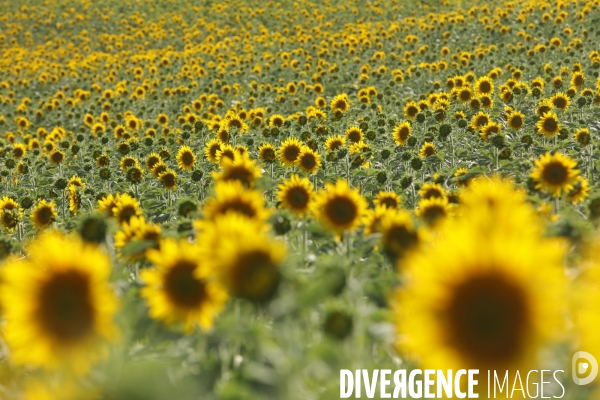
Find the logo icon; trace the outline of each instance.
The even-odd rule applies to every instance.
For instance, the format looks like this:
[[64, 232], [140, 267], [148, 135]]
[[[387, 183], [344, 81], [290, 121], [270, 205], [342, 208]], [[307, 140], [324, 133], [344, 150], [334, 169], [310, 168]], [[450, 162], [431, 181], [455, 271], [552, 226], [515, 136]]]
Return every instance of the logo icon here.
[[598, 373], [598, 363], [594, 356], [589, 353], [583, 351], [579, 351], [574, 354], [572, 360], [572, 376], [575, 384], [580, 385], [586, 385], [592, 382], [596, 377]]

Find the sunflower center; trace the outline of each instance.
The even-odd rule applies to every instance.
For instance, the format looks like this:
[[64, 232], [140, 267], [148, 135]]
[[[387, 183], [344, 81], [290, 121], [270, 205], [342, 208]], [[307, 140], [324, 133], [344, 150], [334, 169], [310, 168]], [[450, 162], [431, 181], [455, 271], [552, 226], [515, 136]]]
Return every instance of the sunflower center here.
[[257, 215], [256, 209], [246, 202], [239, 200], [234, 200], [229, 202], [223, 203], [220, 208], [220, 214], [225, 214], [230, 211], [236, 212], [247, 216], [253, 218]]
[[543, 126], [545, 130], [549, 132], [553, 132], [556, 131], [558, 126], [556, 121], [552, 118], [548, 118], [544, 120]]
[[345, 226], [351, 224], [357, 217], [358, 210], [357, 206], [350, 198], [338, 196], [327, 203], [325, 209], [325, 213], [333, 224], [336, 226]]
[[130, 219], [135, 215], [137, 210], [132, 206], [126, 206], [122, 208], [120, 213], [119, 214], [119, 219], [120, 223], [129, 222]]
[[284, 152], [284, 156], [286, 160], [291, 161], [295, 161], [298, 156], [300, 152], [299, 148], [295, 146], [289, 146], [285, 148]]
[[184, 152], [181, 157], [181, 160], [184, 165], [188, 166], [192, 164], [194, 160], [194, 155], [188, 152]]
[[427, 207], [423, 209], [422, 215], [423, 219], [429, 223], [433, 223], [439, 219], [440, 218], [445, 216], [446, 212], [445, 208], [439, 205], [434, 204]]
[[543, 180], [553, 185], [561, 185], [567, 180], [568, 176], [568, 172], [566, 168], [562, 163], [556, 162], [550, 162], [543, 170]]
[[265, 300], [271, 296], [275, 290], [279, 281], [279, 273], [269, 254], [261, 250], [256, 250], [240, 255], [238, 263], [233, 271], [233, 284], [232, 291], [238, 296], [246, 298], [253, 301], [258, 301]]
[[171, 301], [177, 305], [183, 307], [191, 308], [197, 306], [204, 298], [206, 294], [205, 290], [205, 286], [203, 282], [194, 276], [194, 272], [196, 268], [195, 264], [181, 259], [166, 275], [164, 285], [165, 292]]
[[262, 159], [266, 161], [271, 161], [275, 160], [275, 154], [273, 150], [269, 149], [265, 149], [262, 153]]
[[309, 201], [309, 196], [305, 189], [301, 187], [293, 187], [287, 191], [286, 196], [287, 201], [293, 208], [298, 209], [304, 209]]
[[301, 158], [300, 162], [302, 167], [307, 170], [311, 170], [316, 167], [316, 162], [315, 157], [311, 154], [306, 154]]
[[37, 217], [40, 224], [45, 225], [51, 222], [52, 214], [51, 208], [45, 207], [38, 210]]
[[404, 127], [399, 130], [399, 138], [404, 141], [407, 139], [410, 133], [409, 129], [405, 127]]
[[418, 241], [418, 237], [416, 233], [404, 225], [394, 225], [384, 233], [384, 243], [387, 250], [392, 252], [396, 257], [400, 255], [405, 251], [415, 245]]
[[171, 187], [175, 185], [175, 177], [173, 174], [167, 173], [169, 174], [164, 174], [161, 178], [162, 181], [165, 187]]
[[484, 81], [480, 83], [479, 88], [480, 92], [485, 93], [489, 93], [491, 90], [491, 86], [489, 82], [485, 81]]
[[91, 301], [89, 277], [78, 271], [58, 272], [44, 284], [39, 293], [39, 301], [38, 318], [44, 331], [48, 333], [57, 340], [63, 342], [77, 341], [88, 335], [93, 329], [95, 311]]
[[446, 310], [448, 342], [468, 360], [476, 365], [505, 365], [522, 353], [525, 337], [529, 327], [529, 311], [527, 302], [522, 289], [506, 277], [494, 272], [469, 278], [455, 287]]

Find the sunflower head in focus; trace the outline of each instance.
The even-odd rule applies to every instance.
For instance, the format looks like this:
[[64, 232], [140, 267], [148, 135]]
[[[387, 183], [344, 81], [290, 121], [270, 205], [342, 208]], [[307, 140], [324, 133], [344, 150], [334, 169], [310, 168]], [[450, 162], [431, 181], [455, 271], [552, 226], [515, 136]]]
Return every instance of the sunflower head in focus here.
[[577, 177], [579, 174], [579, 170], [575, 169], [577, 162], [571, 158], [557, 151], [555, 154], [546, 153], [540, 157], [540, 159], [535, 161], [535, 166], [530, 175], [536, 183], [535, 189], [540, 189], [548, 193], [554, 197], [558, 197], [563, 193], [567, 193], [572, 190], [577, 181]]
[[171, 324], [183, 321], [186, 332], [191, 332], [197, 324], [204, 332], [212, 327], [215, 316], [219, 314], [228, 299], [224, 286], [208, 276], [208, 269], [202, 266], [200, 254], [198, 248], [186, 240], [163, 239], [160, 244], [160, 250], [150, 249], [146, 252], [146, 257], [155, 268], [142, 271], [140, 278], [146, 285], [141, 290], [141, 295], [149, 306], [151, 318]]
[[217, 152], [221, 150], [223, 145], [224, 145], [222, 142], [217, 139], [212, 139], [206, 143], [204, 152], [206, 157], [209, 161], [213, 163], [217, 163], [218, 161], [217, 156]]
[[158, 175], [158, 179], [162, 182], [164, 188], [168, 190], [173, 190], [177, 185], [177, 175], [175, 171], [168, 169]]
[[179, 150], [176, 157], [178, 167], [183, 170], [188, 171], [192, 170], [196, 162], [196, 157], [192, 150], [189, 146], [182, 146]]
[[341, 94], [336, 96], [331, 100], [330, 105], [331, 108], [334, 113], [337, 112], [342, 114], [346, 113], [349, 109], [350, 108], [350, 104], [348, 96], [345, 94]]
[[396, 126], [392, 131], [392, 135], [395, 143], [400, 146], [405, 146], [410, 135], [412, 131], [410, 123], [408, 121], [404, 121]]
[[325, 143], [325, 147], [328, 152], [336, 151], [337, 150], [345, 146], [346, 142], [346, 138], [344, 136], [338, 135], [335, 135], [328, 137]]
[[111, 267], [107, 256], [98, 248], [84, 243], [77, 237], [68, 237], [56, 232], [42, 234], [28, 249], [29, 257], [25, 260], [14, 260], [3, 268], [2, 288], [0, 296], [6, 320], [4, 337], [11, 350], [11, 360], [15, 363], [55, 369], [60, 367], [78, 373], [85, 373], [93, 363], [103, 356], [106, 342], [116, 338], [117, 330], [112, 320], [117, 308], [117, 301], [108, 283]]
[[279, 158], [282, 164], [288, 167], [294, 166], [296, 161], [302, 150], [303, 146], [301, 142], [297, 138], [291, 137], [283, 141], [278, 150]]
[[437, 150], [434, 144], [429, 142], [425, 142], [421, 147], [419, 151], [419, 156], [422, 158], [427, 158], [437, 153]]
[[350, 188], [345, 180], [339, 179], [335, 185], [327, 183], [324, 189], [319, 192], [313, 204], [313, 211], [319, 220], [329, 229], [335, 231], [339, 234], [346, 230], [355, 230], [359, 225], [362, 217], [367, 207], [367, 202], [359, 192], [355, 189]]
[[308, 174], [316, 174], [317, 170], [321, 165], [320, 157], [321, 157], [319, 153], [313, 150], [307, 146], [303, 146], [296, 160], [297, 166], [303, 171]]
[[285, 180], [282, 184], [278, 185], [277, 199], [281, 204], [284, 207], [298, 215], [304, 215], [309, 211], [313, 195], [313, 187], [307, 178], [300, 178], [297, 174], [292, 174], [289, 180]]
[[556, 114], [550, 111], [547, 112], [541, 117], [536, 124], [537, 131], [547, 137], [554, 137], [559, 131], [561, 127], [558, 118]]
[[267, 143], [260, 145], [258, 149], [259, 157], [263, 162], [267, 163], [271, 163], [275, 161], [276, 161], [277, 157], [276, 151], [272, 144], [268, 143]]

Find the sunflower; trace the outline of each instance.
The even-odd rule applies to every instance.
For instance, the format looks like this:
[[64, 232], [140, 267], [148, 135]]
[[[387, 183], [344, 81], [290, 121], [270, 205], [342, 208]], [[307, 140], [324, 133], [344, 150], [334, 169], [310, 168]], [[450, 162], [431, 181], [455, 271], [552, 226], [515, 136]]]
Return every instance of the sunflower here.
[[460, 102], [464, 103], [469, 102], [472, 98], [473, 95], [471, 90], [469, 86], [464, 86], [453, 90], [454, 93]]
[[357, 189], [351, 189], [345, 180], [339, 179], [335, 185], [328, 183], [325, 184], [325, 189], [321, 190], [316, 197], [312, 207], [313, 211], [319, 220], [329, 229], [335, 231], [339, 234], [346, 230], [352, 231], [360, 225], [360, 221], [367, 207], [367, 203]]
[[210, 162], [217, 163], [217, 152], [221, 150], [223, 145], [218, 139], [212, 139], [206, 143], [204, 153], [206, 157]]
[[102, 168], [104, 167], [108, 167], [110, 164], [110, 160], [107, 154], [103, 154], [96, 158], [96, 164], [97, 166]]
[[206, 219], [213, 220], [218, 216], [229, 213], [235, 213], [240, 214], [252, 219], [263, 221], [267, 219], [271, 214], [270, 210], [265, 209], [264, 200], [261, 192], [250, 189], [245, 189], [240, 181], [234, 180], [229, 181], [221, 181], [215, 182], [214, 188], [215, 196], [209, 199], [204, 206], [202, 212]]
[[419, 151], [419, 156], [422, 158], [427, 158], [437, 153], [437, 151], [434, 144], [430, 142], [425, 142], [422, 146]]
[[492, 81], [489, 77], [485, 76], [482, 76], [475, 82], [474, 87], [475, 91], [478, 96], [487, 95], [493, 93], [494, 89], [494, 85]]
[[79, 186], [78, 186], [72, 185], [74, 186], [69, 186], [68, 185], [67, 190], [69, 201], [69, 210], [74, 214], [72, 215], [77, 215], [78, 212], [81, 205], [81, 190]]
[[277, 199], [281, 204], [284, 207], [298, 215], [304, 215], [308, 213], [313, 195], [313, 187], [307, 178], [300, 178], [297, 174], [291, 175], [289, 180], [284, 180], [282, 184], [278, 185]]
[[202, 258], [213, 276], [226, 287], [231, 295], [259, 303], [269, 300], [275, 293], [279, 284], [281, 274], [279, 269], [284, 260], [286, 252], [282, 243], [271, 239], [265, 232], [264, 224], [237, 214], [229, 214], [219, 216], [204, 227], [200, 233], [198, 241], [202, 248]]
[[335, 151], [345, 146], [346, 142], [346, 138], [340, 135], [334, 135], [328, 137], [325, 143], [325, 147], [328, 152]]
[[400, 146], [405, 146], [410, 135], [411, 135], [412, 131], [410, 123], [408, 121], [404, 121], [399, 124], [393, 129], [392, 134], [395, 143]]
[[18, 222], [22, 219], [22, 215], [23, 211], [15, 200], [5, 195], [0, 201], [0, 224], [6, 229], [10, 232], [12, 232], [16, 226]]
[[575, 169], [577, 162], [569, 157], [558, 152], [552, 155], [548, 152], [541, 156], [540, 159], [535, 161], [535, 166], [530, 175], [532, 179], [536, 182], [535, 188], [543, 190], [555, 197], [561, 196], [561, 192], [568, 193], [574, 189], [574, 185], [578, 182], [579, 170]]
[[571, 75], [570, 84], [573, 87], [577, 89], [584, 85], [585, 79], [585, 77], [581, 71], [576, 71], [578, 72], [575, 72]]
[[[134, 215], [126, 222], [121, 225], [121, 229], [115, 234], [114, 239], [115, 247], [119, 254], [119, 258], [129, 262], [133, 262], [143, 258], [147, 248], [158, 248], [161, 233], [161, 229], [159, 225], [147, 222], [143, 216]], [[121, 253], [121, 250], [132, 241], [142, 241], [148, 244], [138, 249], [134, 247], [126, 256]]]
[[57, 149], [55, 149], [50, 155], [49, 157], [50, 161], [54, 164], [60, 164], [64, 159], [64, 153], [61, 151]]
[[536, 123], [536, 127], [539, 132], [548, 137], [552, 137], [556, 135], [559, 131], [561, 127], [558, 118], [556, 114], [550, 111], [543, 114], [542, 118]]
[[347, 129], [344, 134], [346, 138], [347, 139], [351, 142], [353, 143], [357, 143], [363, 140], [364, 136], [364, 134], [361, 128], [354, 126], [352, 126]]
[[416, 102], [412, 101], [410, 101], [405, 105], [404, 110], [404, 114], [407, 118], [412, 119], [414, 119], [419, 112], [420, 110]]
[[[464, 367], [503, 371], [521, 369], [528, 370], [541, 349], [562, 326], [565, 279], [562, 266], [565, 249], [553, 240], [518, 232], [506, 232], [494, 226], [496, 218], [490, 209], [473, 208], [461, 218], [445, 224], [430, 247], [425, 251], [412, 252], [402, 261], [402, 267], [410, 278], [409, 283], [395, 293], [392, 306], [398, 330], [397, 348], [418, 356], [424, 368], [456, 369]], [[471, 217], [487, 226], [485, 235], [470, 221]]]
[[482, 111], [481, 111], [477, 113], [477, 114], [473, 116], [471, 120], [470, 127], [473, 131], [478, 132], [480, 128], [486, 125], [491, 121], [490, 116]]
[[565, 199], [573, 204], [577, 204], [583, 202], [587, 198], [589, 194], [590, 188], [588, 180], [581, 176], [577, 176], [577, 181], [574, 186], [573, 190], [570, 191]]
[[267, 143], [260, 145], [258, 149], [260, 159], [264, 162], [271, 163], [275, 161], [277, 157], [275, 148], [274, 148], [272, 144], [268, 143]]
[[480, 137], [486, 141], [489, 141], [490, 137], [490, 136], [495, 135], [500, 133], [500, 128], [501, 128], [500, 124], [499, 124], [495, 122], [490, 122], [484, 126], [480, 128]]
[[163, 126], [167, 126], [169, 122], [169, 116], [163, 113], [161, 113], [157, 116], [156, 121], [157, 123]]
[[383, 206], [390, 209], [396, 209], [400, 207], [401, 203], [401, 197], [393, 192], [380, 191], [375, 198], [374, 201], [375, 206]]
[[228, 115], [223, 122], [227, 129], [236, 128], [238, 132], [238, 133], [243, 134], [248, 132], [249, 128], [248, 126], [239, 115], [235, 114], [231, 114], [233, 115]]
[[570, 104], [570, 98], [565, 93], [559, 92], [553, 96], [549, 99], [550, 103], [556, 108], [566, 111], [566, 110]]
[[221, 146], [221, 147], [216, 153], [216, 161], [217, 163], [222, 165], [226, 162], [233, 161], [237, 158], [236, 155], [237, 153], [235, 149], [232, 145], [228, 144], [225, 144]]
[[139, 162], [136, 157], [126, 156], [121, 159], [119, 164], [120, 168], [123, 172], [127, 172], [129, 169], [137, 167], [139, 168]]
[[50, 224], [58, 214], [55, 209], [56, 205], [54, 201], [47, 202], [46, 200], [40, 200], [31, 213], [31, 220], [34, 226], [40, 228], [49, 226]]
[[149, 306], [149, 314], [152, 318], [170, 324], [183, 321], [186, 333], [191, 333], [196, 325], [206, 332], [213, 326], [214, 317], [220, 313], [228, 299], [225, 289], [220, 283], [210, 279], [208, 275], [209, 270], [201, 264], [199, 251], [197, 247], [186, 240], [163, 239], [160, 243], [160, 250], [154, 249], [149, 249], [146, 254], [147, 259], [152, 263], [155, 269], [146, 269], [140, 273], [140, 278], [146, 284], [139, 292]]
[[151, 171], [155, 166], [156, 165], [162, 161], [160, 156], [156, 153], [152, 152], [146, 159], [146, 165], [147, 169]]
[[418, 193], [422, 199], [443, 198], [447, 197], [446, 191], [440, 184], [429, 182], [431, 183], [426, 183], [420, 188]]
[[331, 100], [330, 105], [331, 109], [334, 113], [337, 112], [343, 114], [349, 110], [350, 106], [349, 98], [348, 98], [347, 94], [341, 94], [336, 96]]
[[395, 263], [409, 252], [415, 250], [423, 242], [424, 238], [422, 231], [417, 229], [409, 212], [405, 210], [391, 210], [382, 217], [380, 224], [381, 242], [384, 251]]
[[254, 181], [262, 176], [260, 169], [256, 168], [254, 161], [246, 157], [239, 157], [233, 161], [226, 160], [221, 166], [221, 172], [213, 172], [212, 175], [215, 181], [228, 181], [235, 180], [240, 182], [247, 188], [252, 188], [254, 185]]
[[12, 154], [13, 158], [18, 159], [22, 158], [27, 152], [27, 147], [25, 144], [21, 143], [15, 143], [12, 150]]
[[84, 243], [76, 236], [67, 237], [57, 232], [50, 232], [40, 236], [28, 249], [29, 257], [25, 260], [14, 260], [3, 268], [2, 288], [0, 295], [5, 321], [3, 336], [11, 350], [11, 360], [15, 363], [55, 369], [60, 367], [78, 373], [85, 373], [93, 363], [106, 354], [105, 347], [106, 341], [115, 339], [118, 333], [112, 320], [117, 308], [117, 301], [108, 283], [108, 279], [112, 270], [107, 255], [98, 248]]
[[294, 166], [297, 159], [299, 155], [302, 150], [303, 145], [298, 139], [293, 137], [289, 137], [281, 144], [278, 150], [280, 160], [282, 164], [289, 167]]
[[282, 127], [285, 122], [285, 117], [281, 115], [277, 114], [273, 114], [269, 119], [269, 126], [272, 127]]
[[112, 213], [115, 218], [119, 224], [127, 223], [134, 216], [140, 216], [143, 214], [139, 208], [139, 204], [136, 199], [132, 197], [129, 194], [125, 193], [116, 198], [116, 205], [112, 209]]
[[384, 206], [380, 205], [376, 205], [374, 209], [367, 209], [364, 214], [361, 222], [364, 227], [364, 235], [368, 235], [381, 232], [381, 226], [382, 220], [387, 213], [391, 210]]
[[525, 119], [524, 114], [518, 111], [513, 111], [509, 114], [511, 115], [507, 115], [507, 124], [511, 129], [515, 130], [519, 130], [524, 124]]
[[170, 190], [174, 189], [177, 185], [177, 175], [175, 171], [168, 169], [167, 170], [161, 173], [158, 177], [162, 184], [165, 189]]
[[574, 136], [574, 138], [581, 146], [585, 146], [589, 144], [591, 139], [590, 136], [589, 129], [587, 128], [579, 128], [581, 129], [577, 129], [573, 136]]
[[428, 199], [422, 199], [419, 201], [418, 208], [415, 212], [416, 216], [423, 220], [426, 223], [431, 226], [437, 225], [441, 221], [452, 215], [452, 207], [449, 203], [447, 197], [432, 197]]
[[182, 146], [179, 150], [176, 157], [178, 167], [182, 170], [191, 171], [194, 166], [196, 161], [196, 157], [193, 152], [191, 148], [187, 146]]
[[321, 165], [320, 157], [321, 157], [319, 153], [314, 151], [307, 146], [303, 146], [299, 155], [296, 160], [296, 165], [307, 174], [315, 174], [317, 170]]

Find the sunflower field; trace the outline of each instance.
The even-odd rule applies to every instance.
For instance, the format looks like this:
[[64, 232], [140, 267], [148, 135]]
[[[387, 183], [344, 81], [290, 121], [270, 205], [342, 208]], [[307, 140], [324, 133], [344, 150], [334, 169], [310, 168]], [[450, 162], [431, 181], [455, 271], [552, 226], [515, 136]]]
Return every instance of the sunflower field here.
[[[600, 358], [600, 97], [600, 0], [407, 1], [403, 0], [288, 1], [233, 0], [229, 2], [182, 0], [0, 0], [0, 399], [46, 400], [227, 399], [327, 400], [340, 398], [340, 370], [480, 369], [480, 398], [487, 398], [485, 371], [561, 370], [560, 383], [548, 386], [545, 394], [568, 399], [600, 398], [600, 386], [575, 384], [571, 378], [571, 355], [581, 350]], [[526, 389], [503, 398], [534, 398]], [[378, 385], [373, 398], [386, 398]]]

